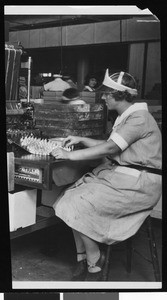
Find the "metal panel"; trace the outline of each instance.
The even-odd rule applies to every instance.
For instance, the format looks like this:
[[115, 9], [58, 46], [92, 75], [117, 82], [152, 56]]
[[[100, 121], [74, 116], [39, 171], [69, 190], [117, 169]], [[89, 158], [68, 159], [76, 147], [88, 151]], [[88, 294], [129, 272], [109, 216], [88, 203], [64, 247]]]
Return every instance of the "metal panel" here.
[[137, 19], [123, 20], [122, 23], [122, 41], [136, 41], [145, 40], [160, 39], [160, 22], [156, 20], [148, 20], [146, 21], [142, 19], [138, 18]]
[[101, 43], [116, 42], [120, 42], [120, 21], [109, 21], [111, 22], [107, 22], [95, 23], [95, 43]]
[[[122, 20], [122, 29], [120, 32], [120, 20], [114, 21], [102, 22], [96, 23], [75, 25], [65, 26], [62, 27], [62, 43], [64, 46], [73, 45], [82, 45], [89, 44], [117, 42], [123, 41], [134, 41], [160, 39], [160, 22], [155, 19], [150, 20], [146, 20], [139, 18], [127, 20]], [[38, 45], [41, 47], [60, 46], [61, 42], [61, 27], [54, 27], [50, 28], [32, 30], [28, 30], [13, 32], [9, 32], [9, 39], [11, 42], [19, 40], [25, 48], [30, 48], [31, 44], [29, 38], [32, 32], [32, 38], [34, 47], [38, 47]], [[35, 39], [35, 32], [39, 34], [36, 41]]]
[[30, 30], [30, 42], [29, 47], [32, 48], [38, 48], [40, 45], [40, 40], [39, 36], [40, 38], [39, 33], [40, 33], [38, 29], [33, 29], [35, 30]]
[[10, 22], [6, 21], [4, 23], [5, 27], [4, 25], [5, 33], [5, 42], [8, 42], [9, 40], [9, 23]]
[[18, 34], [18, 42], [19, 40], [24, 48], [29, 48], [30, 46], [30, 32], [29, 30], [25, 30], [23, 31], [19, 31]]
[[148, 46], [147, 60], [146, 75], [145, 91], [145, 95], [149, 92], [151, 92], [155, 84], [161, 84], [161, 57], [160, 46], [160, 42], [157, 42], [153, 43], [149, 43]]
[[139, 88], [139, 98], [141, 95], [141, 88], [143, 83], [142, 81], [143, 71], [144, 53], [144, 43], [139, 43], [135, 44], [131, 44], [130, 46], [129, 61], [129, 73], [134, 76], [137, 81]]
[[12, 43], [18, 41], [18, 31], [14, 32], [9, 32], [9, 41], [12, 45]]
[[94, 43], [94, 24], [86, 24], [84, 25], [72, 26], [68, 26], [66, 29], [66, 45], [79, 45], [90, 44]]
[[40, 29], [39, 32], [39, 47], [44, 48], [42, 47], [46, 47], [46, 34], [45, 29]]
[[45, 31], [45, 39], [46, 43], [45, 46], [47, 47], [56, 46], [60, 46], [61, 42], [60, 44], [61, 38], [61, 28], [59, 27], [56, 27], [52, 28], [46, 28]]
[[67, 36], [67, 32], [68, 26], [63, 26], [62, 29], [62, 45], [65, 46], [67, 45], [67, 40], [68, 42]]

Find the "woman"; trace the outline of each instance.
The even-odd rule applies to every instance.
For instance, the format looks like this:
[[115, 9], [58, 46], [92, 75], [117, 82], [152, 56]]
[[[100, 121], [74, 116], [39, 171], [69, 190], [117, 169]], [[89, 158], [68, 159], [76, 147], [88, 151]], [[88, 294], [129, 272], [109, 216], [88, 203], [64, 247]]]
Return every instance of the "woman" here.
[[87, 148], [71, 152], [67, 152], [62, 149], [55, 149], [52, 154], [58, 159], [62, 158], [69, 160], [90, 160], [104, 157], [105, 161], [91, 172], [86, 174], [74, 184], [71, 188], [67, 189], [62, 197], [55, 203], [54, 207], [56, 214], [60, 218], [73, 229], [77, 252], [77, 268], [73, 280], [85, 279], [86, 269], [88, 265], [88, 272], [85, 280], [99, 280], [104, 261], [104, 255], [100, 250], [97, 242], [111, 244], [115, 242], [124, 240], [135, 234], [145, 219], [159, 200], [161, 193], [161, 134], [156, 122], [148, 110], [146, 103], [133, 103], [137, 93], [136, 84], [134, 79], [130, 74], [123, 72], [115, 73], [110, 77], [107, 68], [103, 84], [104, 90], [102, 98], [104, 99], [109, 110], [116, 110], [118, 114], [111, 133], [107, 141], [101, 141], [83, 137], [70, 136], [64, 139], [64, 145], [68, 146], [74, 145], [80, 142]]
[[83, 90], [83, 91], [87, 91], [94, 92], [97, 85], [97, 81], [95, 77], [89, 77], [86, 81], [86, 83], [84, 84], [86, 84]]
[[55, 79], [43, 85], [43, 90], [46, 91], [63, 91], [71, 87], [70, 84], [63, 80], [62, 79], [62, 75], [58, 74], [54, 74], [53, 77]]
[[28, 92], [26, 82], [26, 78], [21, 76], [19, 79], [19, 99], [27, 99]]
[[67, 89], [63, 92], [61, 102], [65, 104], [69, 104], [72, 105], [76, 104], [78, 105], [83, 104], [81, 105], [86, 104], [86, 102], [80, 98], [80, 96], [79, 91], [75, 88], [69, 88]]

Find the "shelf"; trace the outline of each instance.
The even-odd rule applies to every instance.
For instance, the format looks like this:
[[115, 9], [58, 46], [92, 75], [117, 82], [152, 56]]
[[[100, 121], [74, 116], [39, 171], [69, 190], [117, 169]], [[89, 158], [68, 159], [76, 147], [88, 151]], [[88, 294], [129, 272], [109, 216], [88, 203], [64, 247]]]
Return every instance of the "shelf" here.
[[62, 221], [56, 216], [50, 217], [42, 217], [37, 215], [36, 219], [36, 223], [32, 225], [28, 226], [24, 228], [20, 228], [15, 231], [11, 232], [10, 233], [10, 239], [12, 239], [28, 234], [47, 227], [52, 226]]

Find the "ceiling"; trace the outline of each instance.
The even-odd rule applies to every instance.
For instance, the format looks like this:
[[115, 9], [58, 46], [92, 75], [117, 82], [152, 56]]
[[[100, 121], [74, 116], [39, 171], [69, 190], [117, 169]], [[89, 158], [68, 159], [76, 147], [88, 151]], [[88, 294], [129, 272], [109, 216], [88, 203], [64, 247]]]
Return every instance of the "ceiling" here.
[[9, 27], [9, 31], [14, 31], [25, 30], [41, 28], [54, 27], [61, 26], [75, 25], [79, 24], [92, 23], [99, 22], [112, 21], [125, 19], [129, 19], [134, 17], [134, 15], [4, 15], [4, 20], [8, 22]]

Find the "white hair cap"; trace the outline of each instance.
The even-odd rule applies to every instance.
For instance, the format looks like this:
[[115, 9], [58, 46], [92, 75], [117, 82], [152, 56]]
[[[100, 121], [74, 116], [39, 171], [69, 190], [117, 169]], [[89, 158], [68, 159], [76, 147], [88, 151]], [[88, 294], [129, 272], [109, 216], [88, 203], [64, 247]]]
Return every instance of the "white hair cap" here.
[[103, 85], [116, 90], [121, 91], [127, 91], [132, 95], [136, 96], [138, 94], [137, 89], [134, 89], [126, 86], [122, 84], [121, 85], [123, 74], [124, 76], [124, 72], [121, 71], [117, 80], [117, 82], [112, 79], [111, 77], [112, 77], [117, 73], [113, 74], [110, 78], [109, 74], [109, 70], [107, 68], [106, 71], [104, 79], [102, 85], [103, 83]]
[[53, 77], [56, 78], [61, 78], [63, 76], [59, 74], [53, 74]]

